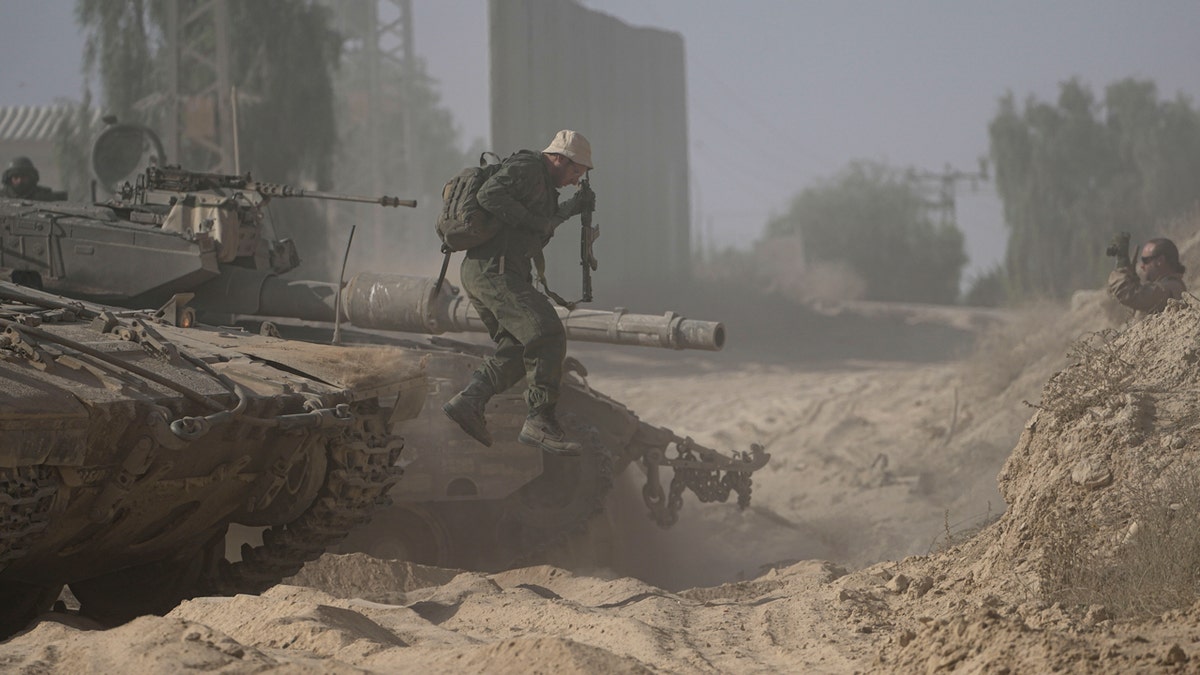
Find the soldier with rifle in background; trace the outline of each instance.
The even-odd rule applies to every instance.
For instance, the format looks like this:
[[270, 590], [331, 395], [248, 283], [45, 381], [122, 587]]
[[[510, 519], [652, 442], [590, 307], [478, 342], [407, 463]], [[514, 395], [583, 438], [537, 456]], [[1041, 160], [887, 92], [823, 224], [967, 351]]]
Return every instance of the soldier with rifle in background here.
[[1131, 234], [1123, 232], [1116, 235], [1106, 251], [1107, 255], [1116, 259], [1116, 266], [1110, 275], [1108, 285], [1110, 294], [1121, 304], [1134, 310], [1134, 319], [1139, 320], [1150, 314], [1161, 312], [1170, 299], [1180, 299], [1187, 288], [1181, 277], [1187, 268], [1180, 263], [1178, 249], [1170, 239], [1157, 238], [1147, 241], [1140, 249], [1139, 264], [1142, 274], [1140, 279], [1128, 254]]
[[498, 233], [467, 251], [461, 267], [461, 284], [497, 346], [494, 354], [486, 359], [473, 374], [470, 384], [442, 407], [445, 413], [471, 436], [488, 447], [493, 443], [483, 415], [489, 399], [525, 378], [529, 384], [525, 396], [529, 412], [518, 441], [556, 455], [579, 455], [581, 444], [568, 440], [555, 414], [566, 351], [566, 332], [549, 299], [532, 285], [535, 264], [541, 281], [544, 264], [542, 250], [561, 223], [574, 216], [594, 210], [595, 195], [586, 185], [560, 205], [557, 189], [578, 183], [592, 167], [590, 142], [580, 133], [562, 129], [541, 153], [523, 149], [507, 158], [477, 191], [478, 206], [499, 224]]
[[3, 185], [2, 196], [8, 198], [26, 199], [36, 201], [64, 201], [68, 198], [66, 192], [56, 191], [46, 187], [38, 185], [40, 175], [33, 163], [28, 157], [20, 156], [13, 159], [3, 174], [2, 181]]

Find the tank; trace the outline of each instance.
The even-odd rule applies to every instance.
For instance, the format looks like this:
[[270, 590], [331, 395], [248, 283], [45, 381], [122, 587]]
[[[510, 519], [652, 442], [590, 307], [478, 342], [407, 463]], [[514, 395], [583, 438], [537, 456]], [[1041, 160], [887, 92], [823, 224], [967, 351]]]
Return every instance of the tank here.
[[[298, 343], [236, 330], [175, 326], [154, 315], [71, 300], [0, 281], [0, 504], [0, 635], [7, 636], [50, 607], [66, 584], [80, 602], [80, 613], [109, 624], [168, 610], [181, 600], [201, 594], [257, 593], [283, 579], [336, 544], [387, 502], [387, 492], [398, 479], [402, 439], [396, 430], [421, 411], [428, 386], [421, 361], [403, 349]], [[262, 531], [260, 540], [226, 556], [227, 531], [236, 524]]]
[[[429, 404], [402, 431], [408, 442], [403, 479], [392, 492], [396, 506], [376, 515], [374, 527], [351, 534], [346, 547], [431, 564], [490, 570], [528, 561], [582, 527], [599, 510], [615, 476], [636, 462], [646, 469], [645, 499], [652, 518], [666, 528], [675, 522], [686, 489], [705, 501], [724, 501], [734, 494], [743, 507], [749, 503], [752, 473], [769, 461], [761, 447], [723, 453], [641, 421], [633, 411], [588, 386], [584, 365], [570, 356], [558, 413], [563, 426], [590, 449], [582, 459], [553, 458], [514, 441], [526, 414], [519, 387], [492, 400], [487, 416], [498, 445], [484, 449], [443, 416], [440, 405], [462, 387], [489, 348], [440, 336], [451, 332], [486, 332], [472, 306], [458, 289], [426, 277], [362, 273], [345, 283], [295, 278], [301, 258], [292, 241], [268, 237], [265, 205], [274, 198], [312, 198], [346, 200], [396, 207], [416, 204], [393, 197], [359, 197], [254, 181], [251, 176], [202, 173], [152, 165], [119, 188], [111, 200], [90, 205], [42, 204], [0, 199], [0, 275], [71, 297], [148, 310], [168, 323], [242, 325], [309, 340], [390, 344], [427, 359]], [[672, 313], [644, 315], [619, 310], [559, 309], [570, 341], [675, 349], [720, 350], [726, 333], [720, 322], [690, 320]]]

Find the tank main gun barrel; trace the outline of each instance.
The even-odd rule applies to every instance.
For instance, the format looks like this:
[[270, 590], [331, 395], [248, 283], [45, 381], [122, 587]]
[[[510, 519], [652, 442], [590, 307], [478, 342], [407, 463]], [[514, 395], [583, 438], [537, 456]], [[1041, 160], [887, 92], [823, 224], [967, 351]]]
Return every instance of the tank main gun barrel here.
[[[352, 279], [345, 290], [343, 307], [346, 318], [352, 325], [363, 328], [437, 334], [445, 332], [488, 332], [486, 327], [465, 294], [447, 284], [441, 293], [434, 293], [435, 280], [423, 277], [362, 273]], [[609, 311], [555, 307], [570, 340], [639, 346], [716, 351], [723, 349], [725, 338], [724, 325], [718, 322], [691, 320], [669, 312], [661, 316], [628, 313], [623, 310]]]
[[[358, 328], [434, 335], [450, 332], [488, 332], [466, 295], [450, 284], [443, 284], [443, 291], [435, 293], [436, 278], [360, 273], [346, 285], [341, 302], [342, 320]], [[202, 321], [229, 321], [234, 316], [286, 317], [309, 321], [334, 322], [337, 303], [337, 284], [310, 280], [290, 280], [268, 272], [228, 266], [221, 277], [198, 289], [194, 303]], [[722, 323], [687, 319], [669, 311], [661, 316], [586, 309], [568, 310], [556, 307], [569, 340], [661, 348], [718, 351], [724, 347], [725, 331]]]

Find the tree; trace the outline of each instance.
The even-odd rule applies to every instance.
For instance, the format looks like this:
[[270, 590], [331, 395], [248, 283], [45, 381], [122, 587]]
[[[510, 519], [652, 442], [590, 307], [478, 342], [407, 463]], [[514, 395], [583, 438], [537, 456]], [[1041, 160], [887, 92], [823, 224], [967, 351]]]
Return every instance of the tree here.
[[[309, 180], [328, 188], [332, 177], [333, 155], [337, 140], [334, 112], [333, 79], [341, 54], [341, 38], [330, 26], [328, 9], [316, 3], [293, 0], [260, 0], [227, 3], [231, 84], [247, 95], [239, 106], [241, 166], [271, 180], [294, 182]], [[167, 96], [167, 7], [170, 0], [77, 0], [76, 16], [85, 33], [84, 70], [99, 77], [102, 94], [102, 110], [127, 122], [140, 122], [162, 131], [171, 102]], [[214, 40], [212, 23], [194, 22], [183, 26], [187, 39]], [[169, 159], [194, 167], [208, 165], [204, 149], [194, 146], [184, 149], [184, 156]], [[192, 89], [202, 74], [197, 68], [179, 68], [182, 90]], [[198, 0], [176, 0], [180, 17], [187, 17], [201, 6]]]
[[151, 41], [147, 26], [156, 22], [151, 16], [152, 8], [160, 9], [157, 19], [161, 20], [161, 7], [153, 0], [130, 0], [126, 2], [114, 2], [103, 0], [77, 0], [75, 12], [77, 21], [85, 33], [83, 60], [85, 75], [98, 75], [103, 86], [103, 106], [113, 114], [126, 118], [133, 118], [136, 104], [156, 88], [155, 54], [161, 47], [160, 43]]
[[[440, 245], [432, 225], [441, 209], [441, 191], [446, 181], [480, 156], [477, 149], [471, 159], [457, 147], [459, 135], [452, 114], [442, 106], [436, 83], [426, 72], [424, 63], [418, 56], [405, 66], [393, 59], [380, 59], [374, 93], [377, 100], [372, 112], [366, 93], [373, 83], [367, 76], [372, 67], [368, 54], [361, 51], [348, 53], [337, 84], [339, 143], [335, 161], [339, 185], [354, 193], [374, 194], [378, 191], [418, 199], [419, 208], [394, 214], [356, 205], [339, 209], [360, 222], [384, 219], [388, 222], [368, 249], [357, 256], [372, 267], [399, 262], [441, 261], [436, 252]], [[379, 116], [373, 134], [368, 116], [373, 112]]]
[[961, 273], [966, 261], [963, 236], [955, 224], [935, 222], [930, 216], [929, 204], [918, 181], [909, 173], [877, 163], [860, 161], [853, 163], [832, 179], [813, 187], [806, 188], [795, 197], [787, 213], [770, 221], [766, 233], [767, 245], [772, 239], [799, 235], [803, 245], [803, 256], [807, 264], [842, 262], [866, 282], [866, 299], [953, 303], [957, 299]]
[[1114, 231], [1132, 231], [1137, 239], [1149, 238], [1167, 219], [1191, 207], [1200, 195], [1200, 117], [1186, 98], [1159, 102], [1155, 85], [1151, 81], [1126, 79], [1107, 86], [1103, 103], [1096, 100], [1090, 89], [1075, 79], [1062, 83], [1056, 106], [1029, 98], [1019, 110], [1011, 92], [1000, 99], [998, 113], [989, 126], [991, 153], [1009, 235], [1005, 264], [1010, 291], [1017, 297], [1044, 295], [1060, 298], [1079, 288], [1092, 288], [1102, 281], [1110, 264], [1101, 254]]

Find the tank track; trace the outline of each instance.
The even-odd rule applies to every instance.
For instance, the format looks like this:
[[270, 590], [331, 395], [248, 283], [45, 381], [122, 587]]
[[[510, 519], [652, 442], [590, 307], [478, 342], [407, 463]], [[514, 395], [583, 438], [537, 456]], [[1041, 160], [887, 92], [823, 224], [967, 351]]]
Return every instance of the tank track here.
[[27, 552], [29, 542], [46, 529], [54, 500], [58, 492], [60, 483], [52, 468], [41, 466], [0, 468], [0, 570], [5, 569], [10, 561], [17, 559]]
[[386, 493], [400, 477], [403, 470], [395, 466], [404, 443], [399, 438], [376, 432], [368, 421], [367, 425], [330, 442], [328, 449], [329, 463], [324, 482], [310, 507], [292, 522], [263, 530], [263, 545], [243, 544], [241, 561], [231, 563], [223, 561], [213, 584], [215, 592], [227, 595], [242, 593], [258, 594], [299, 571], [305, 563], [314, 560], [346, 537], [350, 529], [369, 520], [374, 510], [391, 502]]
[[[508, 499], [508, 515], [520, 519], [523, 527], [516, 554], [504, 567], [527, 565], [542, 562], [546, 554], [564, 545], [574, 536], [586, 533], [591, 520], [604, 512], [604, 503], [613, 486], [614, 463], [611, 451], [603, 442], [596, 428], [588, 423], [589, 416], [579, 410], [561, 414], [560, 422], [567, 428], [569, 436], [582, 442], [584, 447], [582, 456], [575, 458], [546, 458], [547, 472]], [[568, 470], [575, 468], [573, 500], [563, 508], [539, 507], [538, 502], [548, 499], [553, 500], [555, 491], [562, 489], [561, 480], [549, 462], [556, 462]], [[588, 399], [589, 405], [597, 402], [592, 399]]]
[[[545, 562], [547, 557], [575, 536], [586, 532], [592, 519], [603, 512], [605, 500], [613, 485], [613, 458], [596, 427], [587, 424], [586, 416], [560, 412], [560, 421], [572, 439], [584, 443], [583, 454], [578, 457], [545, 457], [543, 473], [512, 494], [500, 499], [420, 502], [414, 505], [434, 520], [431, 535], [439, 541], [437, 559], [425, 557], [418, 561], [424, 564], [492, 572]], [[395, 553], [372, 551], [373, 544], [392, 535], [383, 523], [373, 523], [368, 543], [362, 542], [362, 532], [357, 533], [361, 548], [350, 548], [384, 556]], [[395, 528], [394, 520], [384, 520]]]
[[542, 562], [542, 558], [549, 552], [565, 544], [574, 536], [586, 533], [591, 520], [604, 512], [604, 501], [613, 487], [612, 458], [603, 448], [593, 447], [586, 451], [592, 460], [583, 466], [579, 476], [580, 485], [586, 486], [586, 491], [571, 508], [556, 510], [548, 513], [533, 515], [526, 508], [520, 511], [520, 517], [525, 520], [526, 534], [521, 544], [521, 552], [507, 567], [526, 565]]

